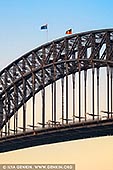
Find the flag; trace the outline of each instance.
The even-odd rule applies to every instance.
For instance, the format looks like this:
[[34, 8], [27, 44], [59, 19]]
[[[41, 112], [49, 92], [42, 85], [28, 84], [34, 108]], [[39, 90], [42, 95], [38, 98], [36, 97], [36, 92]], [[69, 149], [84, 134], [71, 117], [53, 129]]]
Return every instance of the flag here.
[[66, 34], [72, 34], [72, 29], [70, 29], [66, 31]]
[[47, 29], [47, 24], [41, 26], [41, 30], [46, 29]]

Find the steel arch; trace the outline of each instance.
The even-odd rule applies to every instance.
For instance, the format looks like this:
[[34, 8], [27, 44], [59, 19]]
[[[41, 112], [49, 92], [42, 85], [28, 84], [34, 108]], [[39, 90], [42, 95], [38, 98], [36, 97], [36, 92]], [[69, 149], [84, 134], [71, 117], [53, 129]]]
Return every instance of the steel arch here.
[[[10, 119], [18, 110], [23, 105], [24, 117], [25, 120], [25, 104], [30, 98], [35, 96], [35, 94], [41, 90], [42, 90], [44, 94], [44, 88], [48, 85], [54, 83], [55, 81], [71, 74], [92, 68], [109, 67], [113, 67], [113, 29], [105, 29], [103, 30], [98, 30], [81, 33], [75, 34], [65, 37], [59, 39], [46, 44], [34, 49], [13, 62], [5, 68], [0, 72], [0, 86], [1, 90], [0, 95], [1, 102], [3, 103], [3, 109], [5, 117], [1, 123], [1, 130]], [[104, 45], [104, 51], [100, 52]], [[44, 126], [44, 114], [43, 116], [43, 128]], [[88, 54], [88, 50], [90, 50], [90, 55]], [[25, 123], [23, 126], [25, 132]], [[16, 117], [15, 119], [15, 125], [16, 123]], [[68, 114], [67, 117], [68, 119]]]

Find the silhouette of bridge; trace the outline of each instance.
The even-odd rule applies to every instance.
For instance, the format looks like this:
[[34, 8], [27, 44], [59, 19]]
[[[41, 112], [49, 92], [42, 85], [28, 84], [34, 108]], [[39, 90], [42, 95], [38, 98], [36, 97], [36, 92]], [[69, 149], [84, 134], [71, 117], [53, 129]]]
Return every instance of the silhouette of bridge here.
[[34, 146], [52, 143], [67, 141], [79, 139], [96, 137], [100, 136], [113, 135], [113, 57], [113, 29], [105, 29], [103, 30], [99, 30], [73, 34], [45, 44], [27, 53], [16, 60], [9, 65], [0, 72], [0, 152], [4, 152]]

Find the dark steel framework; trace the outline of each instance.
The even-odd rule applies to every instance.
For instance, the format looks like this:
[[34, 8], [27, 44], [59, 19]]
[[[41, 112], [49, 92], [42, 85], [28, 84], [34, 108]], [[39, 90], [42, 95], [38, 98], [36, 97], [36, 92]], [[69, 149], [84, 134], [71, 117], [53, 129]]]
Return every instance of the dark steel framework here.
[[[95, 116], [99, 119], [99, 92], [100, 86], [99, 82], [100, 76], [99, 72], [101, 67], [107, 67], [107, 113], [108, 118], [112, 117], [113, 107], [113, 70], [113, 29], [106, 29], [102, 30], [98, 30], [75, 34], [56, 40], [41, 46], [29, 52], [18, 59], [5, 68], [0, 72], [0, 117], [0, 121], [1, 139], [4, 135], [9, 137], [11, 129], [10, 126], [10, 121], [11, 117], [14, 117], [14, 129], [12, 129], [15, 136], [18, 132], [18, 111], [22, 106], [23, 110], [22, 112], [23, 118], [23, 133], [25, 132], [27, 127], [26, 122], [26, 104], [29, 99], [32, 98], [32, 106], [33, 110], [32, 117], [32, 130], [35, 131], [35, 109], [36, 93], [41, 91], [42, 97], [42, 123], [41, 121], [42, 128], [45, 128], [46, 123], [45, 120], [46, 111], [45, 110], [45, 87], [51, 84], [52, 108], [52, 122], [54, 122], [52, 125], [56, 126], [58, 122], [57, 123], [56, 86], [56, 81], [61, 79], [61, 84], [62, 92], [61, 96], [62, 106], [62, 120], [61, 124], [69, 124], [69, 75], [73, 74], [72, 75], [73, 101], [73, 123], [77, 123], [75, 121], [76, 117], [80, 123], [83, 118], [87, 122], [86, 104], [87, 106], [87, 93], [86, 89], [87, 77], [87, 70], [92, 69], [92, 120], [95, 120]], [[81, 102], [82, 97], [81, 94], [81, 72], [84, 71], [84, 115], [82, 115], [81, 110], [82, 105]], [[79, 94], [78, 98], [79, 102], [79, 112], [77, 118], [75, 111], [76, 106], [75, 97], [75, 84], [78, 83], [79, 87]], [[96, 105], [97, 111], [97, 116], [95, 113], [95, 92], [94, 81], [95, 71], [96, 69], [97, 81], [97, 91], [96, 89], [97, 97]], [[66, 95], [66, 102], [64, 105], [64, 79], [65, 77]], [[78, 71], [79, 81], [75, 83], [75, 75]], [[104, 51], [100, 52], [103, 46], [104, 46]], [[67, 112], [64, 115], [64, 109]], [[5, 132], [2, 130], [5, 126]]]

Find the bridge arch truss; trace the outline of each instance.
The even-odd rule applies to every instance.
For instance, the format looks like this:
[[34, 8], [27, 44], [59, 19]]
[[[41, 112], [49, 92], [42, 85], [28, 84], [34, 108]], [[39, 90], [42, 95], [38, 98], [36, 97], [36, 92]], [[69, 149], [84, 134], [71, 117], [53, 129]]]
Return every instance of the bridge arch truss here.
[[[76, 118], [80, 123], [83, 119], [87, 122], [88, 116], [91, 116], [92, 120], [98, 119], [99, 121], [101, 115], [100, 114], [100, 75], [102, 68], [106, 68], [105, 76], [106, 78], [106, 82], [104, 82], [106, 85], [106, 107], [107, 119], [112, 117], [113, 107], [113, 40], [113, 29], [106, 29], [100, 30], [92, 31], [70, 35], [51, 42], [34, 49], [16, 60], [9, 65], [0, 72], [0, 121], [1, 137], [8, 136], [12, 134], [12, 130], [14, 135], [19, 133], [18, 121], [18, 112], [21, 107], [22, 109], [22, 130], [24, 134], [27, 130], [27, 118], [26, 107], [28, 101], [32, 98], [32, 123], [29, 127], [34, 131], [36, 127], [36, 123], [39, 120], [35, 120], [36, 114], [35, 108], [36, 102], [36, 94], [41, 92], [41, 103], [42, 109], [40, 114], [41, 118], [40, 124], [42, 129], [51, 124], [52, 127], [55, 126], [66, 124], [68, 125], [70, 121], [69, 114], [69, 96], [70, 88], [69, 83], [70, 79], [69, 76], [72, 75], [72, 118], [72, 122], [76, 124]], [[46, 115], [45, 104], [47, 99], [45, 98], [46, 88], [47, 86], [51, 86], [51, 93], [50, 93], [52, 102], [51, 107], [51, 119], [47, 124]], [[57, 83], [59, 79], [61, 82], [61, 96], [59, 96], [61, 103], [61, 119], [59, 124], [57, 118], [57, 106], [56, 102], [58, 97], [56, 93]], [[88, 72], [90, 69], [91, 93], [91, 113], [87, 114], [87, 86]], [[77, 106], [75, 99], [76, 84], [77, 84], [78, 96]], [[11, 128], [10, 121], [13, 116], [13, 128]], [[84, 105], [84, 113], [82, 113], [82, 108]], [[95, 93], [97, 99], [95, 103]], [[84, 86], [84, 90], [82, 90], [82, 85]], [[76, 114], [76, 106], [78, 109]], [[96, 107], [96, 113], [94, 112]]]

